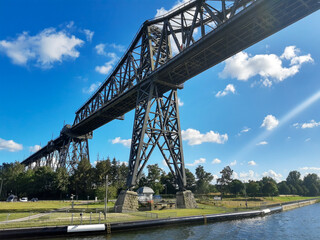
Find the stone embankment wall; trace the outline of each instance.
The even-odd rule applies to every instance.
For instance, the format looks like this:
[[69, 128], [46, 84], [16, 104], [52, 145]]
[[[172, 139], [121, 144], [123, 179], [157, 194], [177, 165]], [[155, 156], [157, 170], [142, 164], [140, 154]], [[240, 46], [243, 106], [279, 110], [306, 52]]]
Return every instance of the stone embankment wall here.
[[285, 211], [301, 207], [309, 205], [314, 204], [319, 200], [315, 199], [313, 200], [312, 200], [300, 202], [284, 205], [282, 206], [282, 210]]

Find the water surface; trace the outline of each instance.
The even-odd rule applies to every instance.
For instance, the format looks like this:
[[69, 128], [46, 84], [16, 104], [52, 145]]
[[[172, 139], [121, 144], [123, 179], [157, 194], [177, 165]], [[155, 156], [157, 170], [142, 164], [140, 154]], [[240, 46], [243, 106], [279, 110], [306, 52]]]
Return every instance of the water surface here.
[[181, 240], [208, 239], [226, 239], [230, 240], [237, 239], [246, 239], [251, 240], [260, 239], [270, 239], [274, 240], [283, 239], [297, 240], [304, 239], [320, 239], [320, 203], [285, 212], [275, 214], [257, 218], [232, 221], [228, 222], [212, 223], [205, 225], [185, 225], [170, 227], [163, 227], [144, 230], [132, 231], [125, 233], [115, 233], [110, 236], [105, 235], [78, 237], [67, 237], [53, 238], [56, 240], [104, 240], [108, 239], [117, 240], [129, 239], [136, 240], [153, 239], [170, 240], [168, 239]]

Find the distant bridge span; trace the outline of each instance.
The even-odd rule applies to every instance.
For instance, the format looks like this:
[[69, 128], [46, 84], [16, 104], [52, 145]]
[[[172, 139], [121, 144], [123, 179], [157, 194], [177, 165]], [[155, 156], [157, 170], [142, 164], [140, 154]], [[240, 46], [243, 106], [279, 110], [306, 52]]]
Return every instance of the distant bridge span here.
[[54, 168], [67, 167], [72, 171], [83, 156], [89, 159], [88, 139], [92, 138], [92, 132], [96, 129], [113, 120], [118, 119], [131, 110], [136, 108], [129, 162], [129, 174], [127, 182], [128, 188], [134, 186], [137, 179], [155, 147], [158, 146], [171, 171], [174, 175], [179, 188], [183, 189], [186, 183], [180, 124], [177, 97], [177, 89], [181, 88], [183, 83], [189, 79], [295, 22], [316, 11], [320, 8], [320, 2], [315, 0], [193, 0], [162, 16], [143, 23], [127, 51], [109, 76], [88, 101], [77, 110], [73, 126], [67, 125], [63, 128], [59, 137], [51, 141], [44, 147], [21, 162], [29, 167], [33, 167], [46, 165]]

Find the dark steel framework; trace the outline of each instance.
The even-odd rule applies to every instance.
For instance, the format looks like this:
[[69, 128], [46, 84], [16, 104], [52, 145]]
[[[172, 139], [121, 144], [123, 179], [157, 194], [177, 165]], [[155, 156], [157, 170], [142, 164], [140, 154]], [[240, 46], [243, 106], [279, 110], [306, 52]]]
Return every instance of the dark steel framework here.
[[[62, 133], [62, 137], [59, 142], [55, 140], [48, 142], [47, 146], [39, 151], [37, 159], [34, 161], [29, 161], [26, 165], [27, 168], [30, 169], [43, 166], [48, 166], [55, 170], [58, 168], [66, 168], [69, 173], [72, 173], [76, 169], [78, 164], [82, 159], [86, 159], [90, 162], [89, 152], [89, 148], [88, 139], [92, 139], [92, 133], [90, 133], [85, 136], [79, 138], [75, 138], [67, 136]], [[39, 152], [44, 152], [42, 154]]]
[[179, 187], [182, 189], [186, 186], [186, 179], [183, 154], [181, 132], [178, 104], [177, 89], [171, 90], [167, 97], [159, 93], [157, 85], [153, 83], [149, 83], [146, 87], [139, 89], [135, 114], [129, 163], [129, 173], [127, 181], [127, 185], [129, 188], [134, 186], [155, 147], [158, 146], [162, 155], [163, 156]]
[[186, 182], [180, 128], [176, 89], [187, 80], [233, 55], [308, 15], [316, 11], [320, 8], [319, 0], [195, 0], [184, 4], [178, 8], [160, 17], [144, 22], [124, 55], [107, 79], [92, 96], [76, 113], [73, 125], [63, 129], [59, 137], [26, 159], [21, 163], [31, 167], [46, 165], [56, 168], [65, 167], [72, 171], [81, 158], [85, 157], [89, 159], [88, 144], [87, 139], [92, 137], [92, 131], [111, 121], [120, 117], [131, 110], [136, 108], [129, 163], [129, 174], [127, 184], [129, 188], [133, 186], [155, 147], [158, 146], [170, 169], [174, 174], [180, 189], [184, 188]]

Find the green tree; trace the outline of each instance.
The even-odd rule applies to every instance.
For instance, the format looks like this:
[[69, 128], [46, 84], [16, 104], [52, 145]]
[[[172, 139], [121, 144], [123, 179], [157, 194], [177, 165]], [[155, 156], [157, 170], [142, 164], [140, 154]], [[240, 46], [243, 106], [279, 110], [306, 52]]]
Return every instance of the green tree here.
[[87, 158], [83, 158], [79, 163], [76, 170], [75, 170], [74, 174], [71, 179], [72, 183], [72, 188], [73, 192], [72, 194], [78, 195], [80, 198], [85, 199], [89, 196], [92, 195], [92, 177], [93, 173], [91, 164]]
[[288, 186], [286, 181], [283, 181], [278, 184], [278, 189], [280, 194], [286, 194], [284, 195], [289, 194], [291, 193], [290, 187], [289, 189], [289, 186]]
[[296, 171], [293, 171], [289, 172], [287, 179], [286, 177], [287, 184], [289, 184], [295, 186], [300, 184], [299, 179], [300, 181], [300, 176], [301, 176], [300, 172]]
[[228, 189], [230, 182], [231, 184], [233, 171], [229, 166], [227, 166], [219, 173], [221, 174], [221, 178], [218, 178], [217, 181], [217, 185], [218, 189], [221, 193], [223, 199], [224, 194], [230, 189]]
[[105, 184], [105, 181], [106, 175], [110, 175], [111, 167], [111, 162], [109, 158], [109, 157], [105, 160], [98, 160], [96, 164], [94, 172], [95, 172], [94, 177], [94, 182], [97, 186], [101, 186]]
[[317, 174], [308, 174], [308, 175], [304, 177], [303, 182], [304, 185], [307, 189], [307, 194], [310, 196], [317, 196], [319, 193], [320, 184], [320, 180]]
[[196, 180], [194, 175], [190, 170], [186, 168], [185, 170], [186, 176], [186, 188], [187, 190], [191, 190], [193, 192], [195, 191], [196, 185]]
[[319, 188], [315, 185], [317, 184], [311, 184], [311, 186], [309, 188], [309, 193], [308, 191], [309, 195], [310, 196], [319, 196]]
[[246, 190], [248, 195], [251, 196], [256, 197], [260, 190], [260, 185], [256, 182], [251, 180], [246, 186]]
[[244, 185], [240, 180], [236, 179], [235, 179], [231, 181], [229, 188], [231, 193], [236, 195], [236, 196], [244, 190]]
[[197, 177], [196, 185], [196, 189], [197, 193], [204, 194], [209, 192], [210, 188], [210, 183], [213, 179], [213, 177], [211, 173], [205, 171], [203, 166], [199, 165], [196, 169], [196, 179]]
[[53, 170], [49, 167], [45, 166], [41, 167], [39, 167], [35, 169], [34, 176], [34, 187], [35, 191], [34, 192], [35, 196], [36, 196], [41, 199], [53, 199], [56, 193], [56, 189], [54, 185], [55, 178], [55, 174]]
[[[108, 201], [111, 199], [115, 199], [117, 197], [117, 193], [118, 191], [116, 187], [112, 185], [109, 185], [108, 188], [107, 197]], [[95, 189], [95, 196], [100, 200], [104, 200], [105, 196], [105, 192], [106, 192], [105, 186], [100, 186]]]
[[170, 172], [167, 173], [169, 174], [163, 173], [161, 176], [161, 183], [164, 187], [162, 194], [175, 194], [177, 191], [176, 186], [176, 182], [174, 177], [172, 173]]
[[147, 166], [148, 172], [147, 178], [148, 186], [154, 190], [155, 194], [158, 194], [163, 191], [164, 187], [162, 183], [161, 182], [161, 175], [165, 173], [164, 172], [158, 165], [159, 164], [152, 164], [154, 165], [149, 165]]
[[278, 191], [277, 185], [274, 179], [273, 179], [269, 177], [262, 177], [264, 178], [260, 181], [263, 183], [262, 189], [261, 189], [263, 194], [266, 196], [274, 196], [278, 195], [279, 192]]
[[57, 192], [59, 195], [60, 199], [62, 199], [68, 192], [68, 187], [70, 182], [69, 181], [69, 175], [66, 169], [67, 168], [59, 168], [56, 170], [55, 179], [55, 185]]

